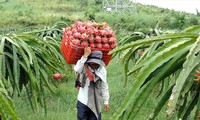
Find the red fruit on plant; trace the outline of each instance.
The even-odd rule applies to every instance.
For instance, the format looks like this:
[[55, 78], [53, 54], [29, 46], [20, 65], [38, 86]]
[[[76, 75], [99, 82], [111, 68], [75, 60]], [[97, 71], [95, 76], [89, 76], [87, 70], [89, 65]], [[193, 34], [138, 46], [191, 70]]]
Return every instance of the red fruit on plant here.
[[95, 40], [97, 43], [101, 43], [101, 37], [99, 36], [97, 36], [96, 35]]
[[91, 22], [87, 22], [86, 24], [86, 28], [91, 28], [92, 27], [92, 23]]
[[101, 43], [97, 43], [96, 46], [97, 48], [102, 49], [102, 44]]
[[108, 41], [110, 43], [115, 43], [116, 39], [115, 37], [110, 37]]
[[107, 37], [103, 37], [101, 41], [103, 42], [101, 43], [108, 43], [108, 38]]
[[79, 27], [78, 30], [78, 32], [83, 33], [86, 31], [85, 27]]
[[200, 113], [199, 111], [199, 115], [196, 117], [200, 120]]
[[81, 38], [83, 41], [87, 41], [88, 39], [88, 35], [85, 33], [84, 32], [81, 36]]
[[72, 31], [68, 31], [70, 30], [66, 31], [66, 34], [69, 38], [72, 34]]
[[74, 38], [81, 38], [81, 34], [77, 32], [73, 34]]
[[76, 39], [73, 39], [72, 42], [75, 46], [79, 46], [80, 44], [80, 40]]
[[200, 77], [200, 69], [196, 75], [198, 77]]
[[82, 22], [78, 21], [75, 22], [76, 27], [80, 27], [82, 24]]
[[112, 37], [113, 35], [113, 31], [111, 30], [107, 30], [107, 35], [108, 37]]
[[64, 37], [66, 41], [70, 40], [74, 45], [83, 47], [90, 46], [91, 48], [106, 49], [111, 49], [116, 47], [116, 39], [115, 35], [113, 31], [108, 25], [106, 22], [98, 23], [93, 21], [85, 22], [77, 21], [69, 27], [65, 28], [64, 35]]
[[77, 32], [77, 28], [72, 28], [71, 32], [72, 30], [72, 33], [76, 33]]
[[196, 75], [197, 79], [195, 80], [200, 83], [200, 71], [199, 69]]
[[87, 26], [87, 22], [82, 22], [82, 26]]
[[93, 32], [96, 36], [97, 35], [99, 34], [99, 30], [98, 29], [94, 29]]
[[108, 49], [110, 48], [110, 45], [106, 43], [107, 44], [103, 44], [103, 48]]
[[87, 47], [88, 46], [88, 42], [84, 41], [82, 42], [81, 43], [82, 48], [83, 47]]
[[100, 30], [100, 34], [103, 36], [107, 36], [107, 30]]
[[86, 31], [86, 33], [90, 35], [93, 34], [93, 29], [91, 28], [87, 28]]
[[57, 80], [58, 80], [63, 77], [63, 75], [58, 73], [54, 73], [56, 74], [53, 74], [53, 78]]
[[89, 43], [94, 43], [94, 39], [90, 38], [89, 41]]
[[91, 48], [95, 48], [97, 46], [93, 43], [91, 43], [90, 46]]
[[92, 34], [89, 38], [89, 42], [92, 43], [94, 43], [94, 36]]

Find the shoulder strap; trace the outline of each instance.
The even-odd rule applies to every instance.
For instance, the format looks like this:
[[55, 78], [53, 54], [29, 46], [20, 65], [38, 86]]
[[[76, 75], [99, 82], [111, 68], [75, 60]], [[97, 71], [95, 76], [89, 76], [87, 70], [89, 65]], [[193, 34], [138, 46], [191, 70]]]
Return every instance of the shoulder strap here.
[[80, 79], [79, 81], [80, 77], [80, 72], [79, 74], [78, 72], [77, 77], [75, 81], [75, 88], [79, 90], [81, 86]]

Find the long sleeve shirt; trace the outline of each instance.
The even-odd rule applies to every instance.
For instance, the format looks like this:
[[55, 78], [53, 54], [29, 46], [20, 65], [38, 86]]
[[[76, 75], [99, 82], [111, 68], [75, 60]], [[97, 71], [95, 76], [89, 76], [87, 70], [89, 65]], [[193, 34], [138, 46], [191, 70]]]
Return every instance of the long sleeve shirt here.
[[[109, 93], [107, 79], [107, 72], [105, 67], [103, 66], [99, 66], [97, 69], [93, 70], [90, 68], [93, 72], [95, 72], [96, 75], [101, 78], [102, 82], [101, 87], [102, 96], [104, 101], [104, 104], [108, 104], [109, 102]], [[89, 78], [86, 78], [86, 82], [84, 87], [80, 87], [78, 95], [78, 100], [84, 104], [87, 105], [88, 101], [88, 89], [90, 81]], [[76, 65], [74, 67], [75, 72], [80, 73], [83, 71], [85, 62], [87, 61], [87, 58], [85, 57], [81, 57], [81, 59], [77, 61]]]

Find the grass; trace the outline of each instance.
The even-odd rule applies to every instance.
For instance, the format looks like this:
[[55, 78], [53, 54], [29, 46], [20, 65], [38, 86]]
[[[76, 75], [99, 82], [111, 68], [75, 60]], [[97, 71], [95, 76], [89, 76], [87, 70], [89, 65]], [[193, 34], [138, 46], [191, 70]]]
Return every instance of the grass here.
[[[78, 19], [83, 17], [84, 15], [84, 10], [82, 11], [78, 11], [80, 8], [81, 10], [79, 1], [73, 1], [57, 0], [49, 2], [48, 0], [42, 0], [44, 1], [36, 0], [15, 0], [17, 1], [0, 2], [0, 12], [1, 16], [0, 17], [1, 21], [0, 23], [1, 29], [18, 29], [22, 27], [26, 27], [39, 26], [37, 27], [44, 26], [50, 26], [61, 19], [62, 18], [70, 17], [70, 19]], [[75, 17], [72, 15], [76, 14], [77, 16]]]

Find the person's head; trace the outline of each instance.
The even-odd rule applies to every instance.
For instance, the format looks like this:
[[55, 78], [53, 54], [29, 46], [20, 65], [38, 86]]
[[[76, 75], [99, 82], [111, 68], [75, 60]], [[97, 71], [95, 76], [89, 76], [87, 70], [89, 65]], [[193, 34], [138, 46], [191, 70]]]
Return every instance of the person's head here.
[[103, 53], [100, 51], [92, 51], [90, 55], [89, 54], [88, 58], [86, 62], [90, 67], [94, 69], [99, 67], [100, 66], [105, 66], [105, 64], [102, 59]]
[[93, 69], [97, 69], [100, 65], [96, 63], [88, 63], [89, 66]]

